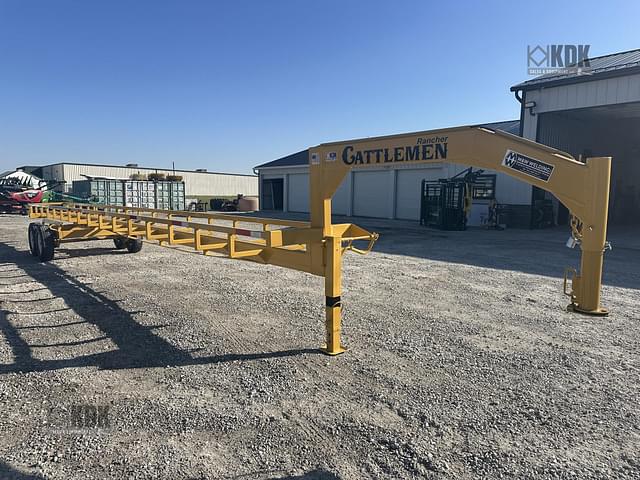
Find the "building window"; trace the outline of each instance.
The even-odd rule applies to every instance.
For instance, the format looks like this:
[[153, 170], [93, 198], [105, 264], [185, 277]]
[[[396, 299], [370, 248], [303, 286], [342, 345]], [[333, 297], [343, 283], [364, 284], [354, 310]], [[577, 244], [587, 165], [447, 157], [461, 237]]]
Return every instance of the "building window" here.
[[478, 175], [475, 180], [473, 186], [473, 200], [490, 200], [495, 199], [496, 175], [494, 174], [486, 174], [482, 175]]

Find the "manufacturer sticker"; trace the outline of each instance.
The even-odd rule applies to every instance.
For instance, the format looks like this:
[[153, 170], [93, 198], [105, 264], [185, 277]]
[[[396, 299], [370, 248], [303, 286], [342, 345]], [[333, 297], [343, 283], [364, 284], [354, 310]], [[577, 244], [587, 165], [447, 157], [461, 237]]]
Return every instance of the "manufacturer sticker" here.
[[502, 166], [512, 169], [531, 177], [547, 182], [551, 176], [554, 168], [554, 166], [511, 150], [508, 149], [502, 162]]
[[313, 165], [316, 165], [320, 163], [319, 154], [317, 153], [311, 153], [310, 159], [310, 163]]
[[332, 162], [336, 161], [337, 157], [337, 153], [335, 152], [328, 152], [326, 156], [326, 161], [328, 162]]

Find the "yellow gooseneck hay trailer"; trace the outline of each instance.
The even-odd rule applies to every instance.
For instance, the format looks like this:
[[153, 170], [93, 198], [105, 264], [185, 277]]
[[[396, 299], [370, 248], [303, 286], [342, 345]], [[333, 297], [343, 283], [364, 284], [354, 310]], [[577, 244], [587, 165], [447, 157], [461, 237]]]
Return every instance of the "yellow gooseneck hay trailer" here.
[[[572, 235], [582, 250], [580, 273], [570, 269], [565, 270], [565, 291], [571, 298], [571, 310], [594, 315], [607, 315], [600, 303], [601, 280], [606, 237], [611, 157], [590, 158], [584, 163], [561, 151], [505, 133], [480, 127], [455, 128], [330, 143], [309, 148], [311, 222], [300, 222], [235, 215], [195, 213], [109, 206], [63, 205], [32, 205], [29, 217], [50, 221], [47, 225], [30, 224], [29, 239], [31, 252], [45, 262], [53, 257], [54, 248], [64, 242], [113, 238], [117, 248], [127, 248], [133, 252], [140, 250], [142, 239], [156, 240], [163, 244], [190, 247], [205, 254], [216, 252], [232, 258], [282, 266], [325, 277], [326, 319], [326, 343], [321, 350], [333, 356], [344, 351], [341, 340], [341, 266], [343, 253], [348, 250], [366, 254], [379, 236], [352, 224], [333, 224], [331, 217], [331, 198], [349, 170], [383, 166], [401, 162], [416, 164], [439, 162], [451, 162], [500, 171], [553, 193], [571, 212], [576, 220], [572, 224]], [[353, 247], [353, 241], [367, 241], [369, 246], [363, 250]], [[571, 290], [567, 291], [567, 272], [572, 272]]]

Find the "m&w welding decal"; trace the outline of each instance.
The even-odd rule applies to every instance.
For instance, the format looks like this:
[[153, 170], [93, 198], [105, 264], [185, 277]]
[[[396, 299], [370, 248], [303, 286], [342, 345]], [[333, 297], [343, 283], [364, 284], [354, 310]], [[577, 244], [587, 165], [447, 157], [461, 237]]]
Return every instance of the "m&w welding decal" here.
[[554, 166], [541, 161], [510, 150], [508, 149], [502, 162], [502, 166], [518, 171], [524, 174], [538, 179], [547, 182], [551, 176], [554, 168]]

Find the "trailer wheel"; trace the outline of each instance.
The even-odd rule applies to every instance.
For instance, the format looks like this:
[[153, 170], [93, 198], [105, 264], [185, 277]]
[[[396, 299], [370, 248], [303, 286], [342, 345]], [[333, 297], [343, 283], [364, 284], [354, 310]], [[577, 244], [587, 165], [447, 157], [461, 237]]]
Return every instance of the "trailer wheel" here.
[[142, 239], [135, 238], [135, 239], [128, 238], [125, 240], [126, 244], [126, 249], [127, 249], [129, 253], [136, 253], [140, 251], [141, 251], [143, 244]]
[[47, 225], [40, 225], [36, 230], [36, 236], [38, 248], [38, 257], [41, 262], [47, 262], [53, 259], [54, 255], [55, 243], [55, 239], [54, 234], [51, 230]]
[[114, 244], [116, 249], [123, 249], [127, 247], [127, 239], [124, 237], [118, 236], [113, 239]]
[[37, 237], [37, 231], [40, 227], [35, 223], [30, 223], [28, 227], [28, 235], [29, 249], [32, 256], [37, 257], [39, 256], [38, 244]]

